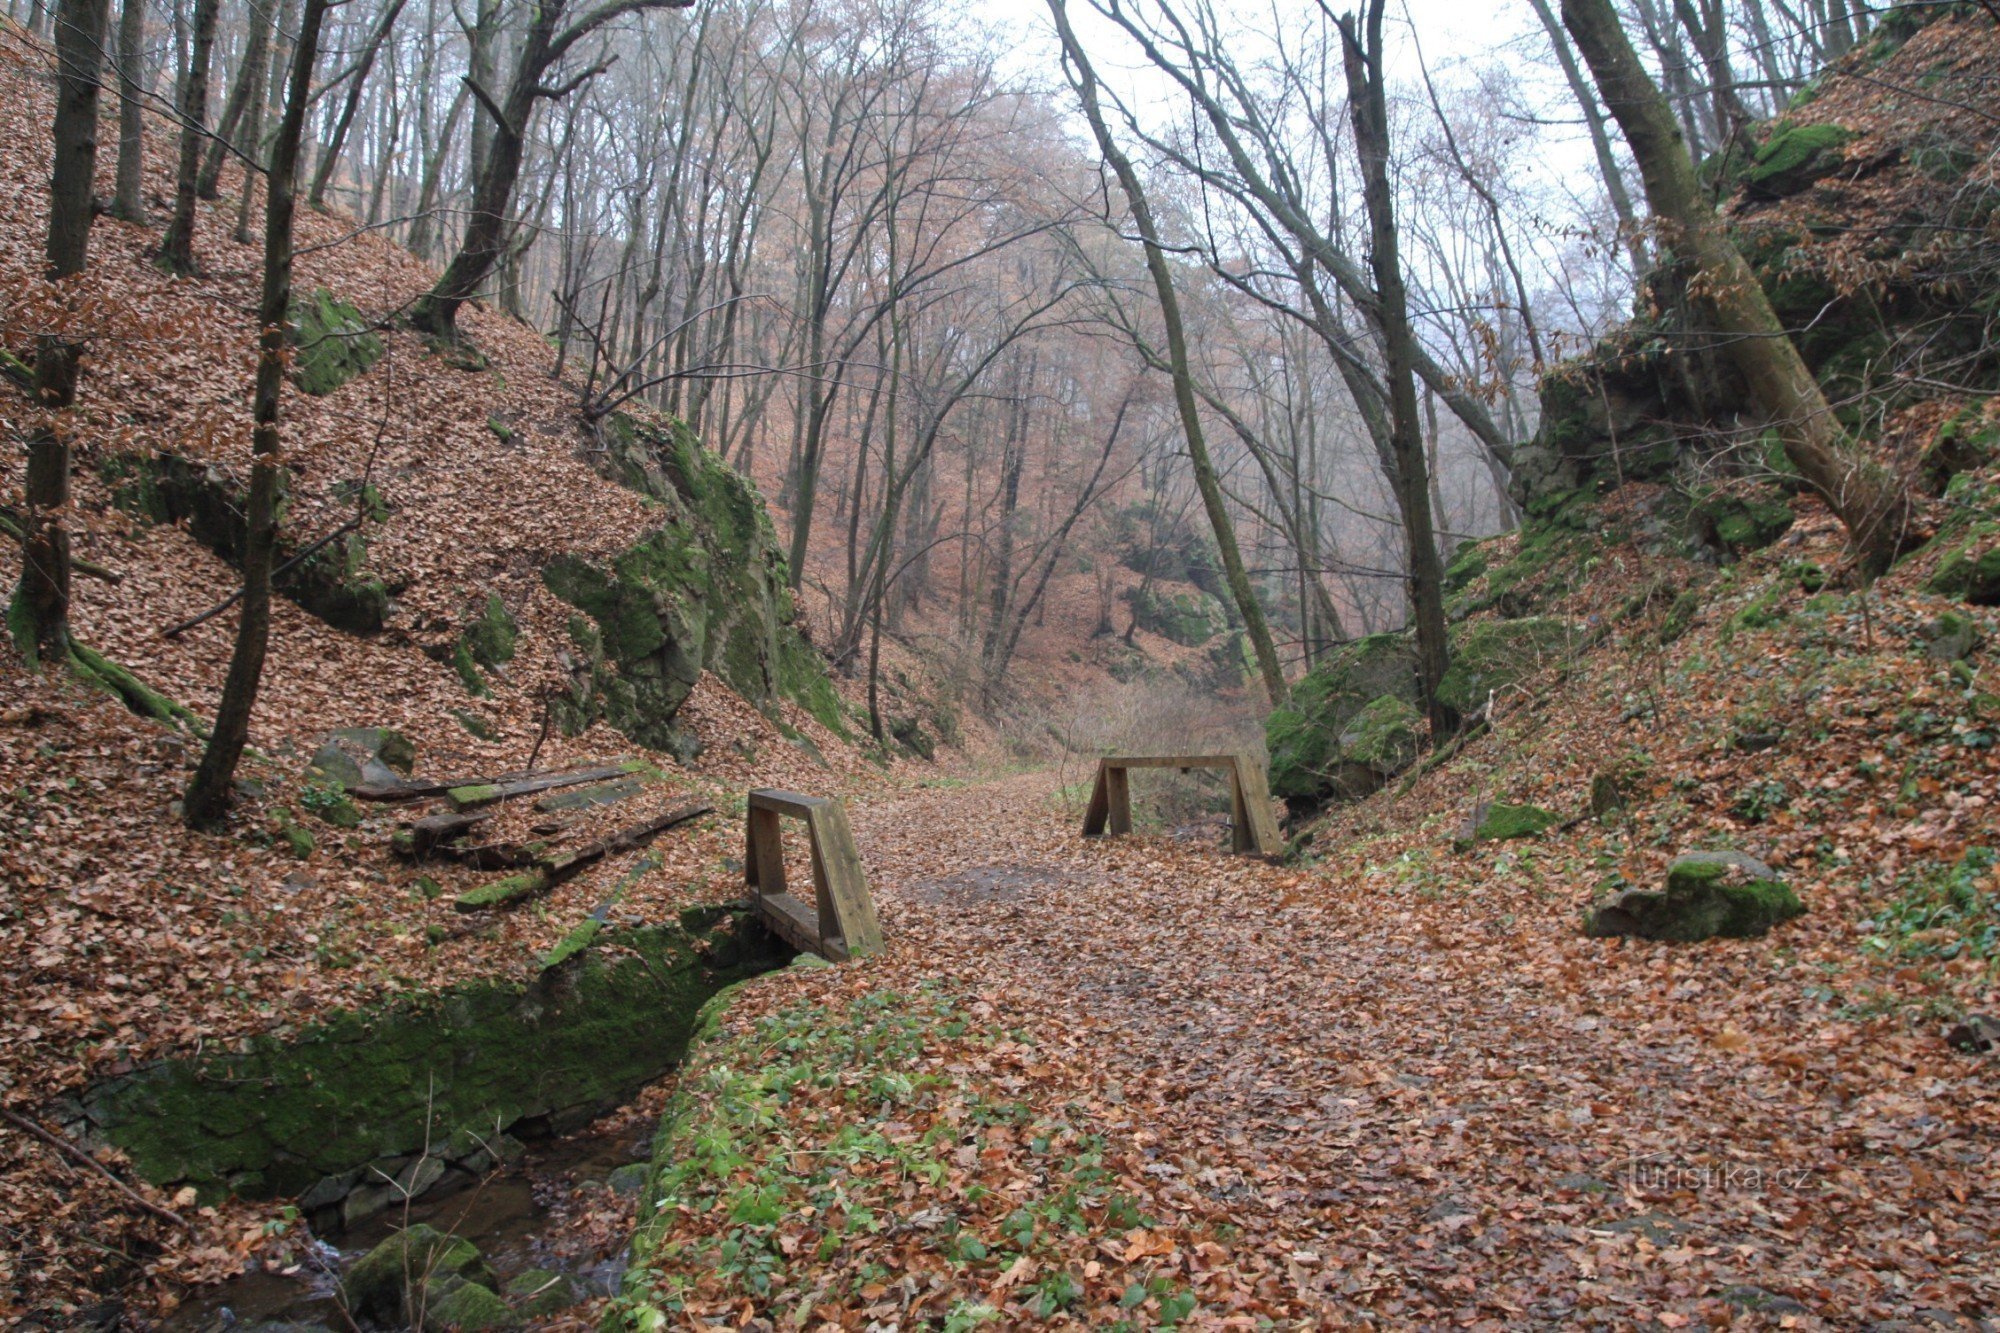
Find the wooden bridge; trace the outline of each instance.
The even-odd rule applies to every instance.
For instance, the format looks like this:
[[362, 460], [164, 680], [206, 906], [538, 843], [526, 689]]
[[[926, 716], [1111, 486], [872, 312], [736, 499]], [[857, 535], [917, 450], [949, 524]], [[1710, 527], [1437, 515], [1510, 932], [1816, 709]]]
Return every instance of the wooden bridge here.
[[[880, 949], [883, 938], [844, 808], [838, 801], [777, 789], [753, 789], [748, 796], [744, 881], [752, 889], [757, 912], [773, 931], [794, 947], [839, 962]], [[780, 822], [785, 816], [805, 822], [810, 839], [814, 903], [811, 908], [788, 892]]]
[[1131, 833], [1130, 770], [1142, 768], [1211, 769], [1224, 770], [1230, 776], [1232, 807], [1231, 824], [1232, 852], [1270, 858], [1279, 855], [1283, 846], [1272, 811], [1265, 770], [1248, 755], [1232, 754], [1146, 756], [1107, 756], [1101, 759], [1082, 833], [1086, 837]]

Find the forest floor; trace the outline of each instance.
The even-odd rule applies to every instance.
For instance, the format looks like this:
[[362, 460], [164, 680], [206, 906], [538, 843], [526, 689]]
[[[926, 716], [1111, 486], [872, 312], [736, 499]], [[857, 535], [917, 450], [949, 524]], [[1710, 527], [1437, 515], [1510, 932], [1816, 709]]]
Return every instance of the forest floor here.
[[[854, 819], [891, 946], [862, 965], [764, 978], [743, 988], [719, 1048], [692, 1061], [679, 1114], [699, 1134], [715, 1119], [718, 1066], [782, 1067], [846, 1048], [819, 1095], [797, 1081], [704, 1207], [689, 1188], [664, 1232], [686, 1314], [891, 1320], [1166, 1322], [1564, 1322], [1681, 1327], [1767, 1317], [1788, 1326], [1904, 1320], [1954, 1327], [2000, 1302], [1991, 1256], [2000, 1192], [1990, 1145], [2000, 1114], [1991, 1083], [1940, 1043], [1806, 1013], [1810, 944], [1783, 936], [1689, 948], [1598, 941], [1546, 927], [1575, 897], [1507, 852], [1469, 851], [1453, 877], [1480, 886], [1465, 896], [1383, 883], [1400, 853], [1368, 848], [1328, 875], [1270, 866], [1179, 837], [1084, 842], [1048, 774], [864, 803]], [[941, 1142], [938, 1172], [851, 1161], [829, 1208], [811, 1171], [782, 1171], [770, 1254], [818, 1257], [774, 1272], [689, 1262], [706, 1246], [759, 1247], [731, 1193], [771, 1184], [753, 1164], [783, 1155], [793, 1129], [821, 1146], [881, 1135], [905, 1148]], [[914, 1035], [899, 1087], [852, 1054], [931, 1011], [946, 1020]]]

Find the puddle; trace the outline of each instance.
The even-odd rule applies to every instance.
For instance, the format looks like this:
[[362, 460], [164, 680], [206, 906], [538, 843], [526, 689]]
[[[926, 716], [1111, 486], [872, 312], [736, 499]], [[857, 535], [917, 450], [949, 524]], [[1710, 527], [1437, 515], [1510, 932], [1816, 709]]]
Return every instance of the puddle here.
[[616, 1126], [532, 1144], [518, 1160], [459, 1188], [437, 1190], [339, 1233], [319, 1238], [310, 1261], [289, 1272], [249, 1271], [217, 1285], [199, 1288], [158, 1326], [179, 1333], [207, 1333], [272, 1325], [320, 1327], [337, 1332], [356, 1328], [338, 1297], [339, 1275], [381, 1241], [408, 1224], [424, 1223], [471, 1241], [503, 1279], [533, 1268], [567, 1273], [588, 1297], [611, 1294], [623, 1272], [626, 1229], [622, 1224], [610, 1253], [576, 1253], [564, 1205], [591, 1191], [609, 1191], [608, 1177], [619, 1167], [646, 1160], [651, 1138], [648, 1123], [626, 1120]]
[[1082, 877], [1063, 871], [1042, 867], [1013, 865], [979, 867], [958, 872], [949, 876], [911, 883], [905, 891], [912, 897], [931, 904], [954, 905], [1016, 902], [1035, 890], [1058, 889], [1086, 882]]

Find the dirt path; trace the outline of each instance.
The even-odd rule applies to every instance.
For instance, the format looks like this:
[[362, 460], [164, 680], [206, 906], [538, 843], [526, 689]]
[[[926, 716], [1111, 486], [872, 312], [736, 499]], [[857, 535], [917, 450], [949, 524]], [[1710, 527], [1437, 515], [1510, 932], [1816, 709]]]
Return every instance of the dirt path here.
[[1055, 804], [1053, 780], [1030, 775], [859, 807], [853, 819], [892, 949], [864, 967], [885, 981], [935, 975], [987, 997], [1064, 1056], [1069, 1086], [1044, 1090], [1090, 1106], [1105, 1130], [1142, 1148], [1155, 1208], [1211, 1229], [1222, 1251], [1206, 1257], [1293, 1314], [1311, 1319], [1688, 1323], [1691, 1303], [1758, 1321], [1958, 1323], [1996, 1310], [1994, 1096], [1990, 1071], [1930, 1058], [1831, 1017], [1779, 946], [1760, 940], [1695, 948], [1620, 948], [1576, 933], [1573, 885], [1545, 883], [1528, 857], [1496, 861], [1485, 886], [1427, 895], [1422, 874], [1390, 896], [1160, 838], [1084, 843]]

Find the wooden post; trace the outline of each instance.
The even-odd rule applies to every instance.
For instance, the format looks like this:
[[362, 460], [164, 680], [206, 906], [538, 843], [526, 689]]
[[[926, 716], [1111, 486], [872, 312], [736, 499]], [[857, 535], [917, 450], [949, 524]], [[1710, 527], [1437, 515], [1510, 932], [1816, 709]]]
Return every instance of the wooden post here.
[[1085, 837], [1131, 833], [1130, 770], [1136, 768], [1221, 769], [1229, 775], [1231, 789], [1232, 852], [1275, 858], [1283, 847], [1272, 811], [1265, 773], [1249, 756], [1237, 754], [1213, 755], [1141, 756], [1106, 756], [1101, 761], [1082, 829]]
[[[795, 947], [839, 962], [880, 949], [882, 936], [846, 813], [838, 801], [775, 789], [756, 789], [749, 793], [746, 826], [745, 883], [753, 890], [756, 907], [771, 929]], [[787, 891], [779, 817], [799, 818], [808, 827], [815, 904], [810, 909]]]

